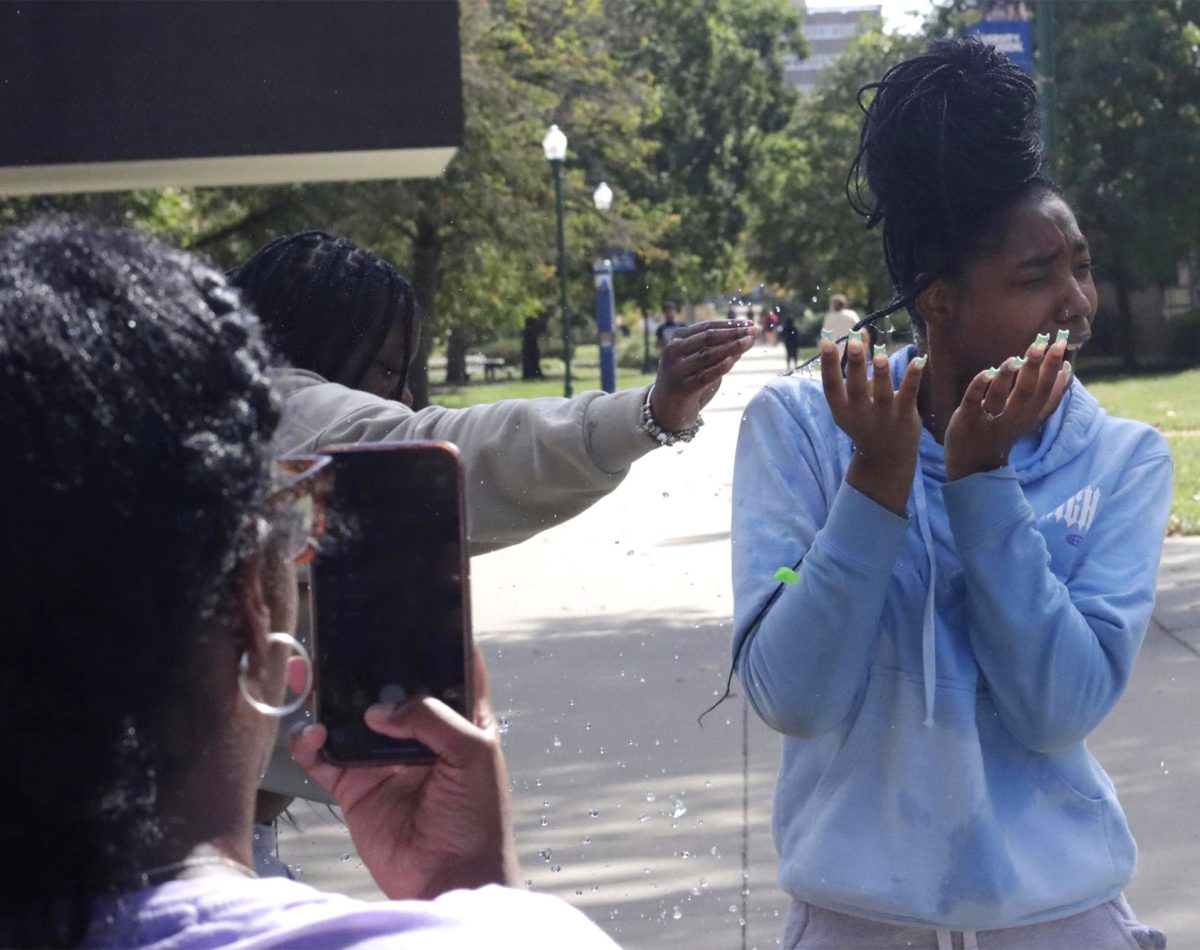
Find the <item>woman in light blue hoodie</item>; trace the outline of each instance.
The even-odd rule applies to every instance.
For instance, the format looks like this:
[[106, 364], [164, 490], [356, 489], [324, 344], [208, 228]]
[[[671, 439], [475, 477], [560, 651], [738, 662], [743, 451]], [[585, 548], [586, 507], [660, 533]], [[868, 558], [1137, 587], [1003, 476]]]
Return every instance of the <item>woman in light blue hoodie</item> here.
[[918, 342], [890, 358], [850, 335], [843, 370], [834, 340], [821, 341], [821, 384], [793, 377], [776, 379], [751, 401], [742, 424], [734, 485], [735, 665], [754, 710], [785, 739], [772, 820], [783, 887], [795, 898], [784, 938], [785, 947], [1129, 948], [1165, 946], [1161, 932], [1137, 923], [1122, 894], [1134, 870], [1135, 846], [1109, 780], [1084, 741], [1121, 696], [1148, 623], [1170, 495], [1171, 457], [1162, 436], [1142, 424], [1109, 417], [1072, 374], [1069, 359], [1088, 338], [1097, 305], [1088, 248], [1069, 207], [1043, 174], [1036, 91], [1026, 75], [979, 41], [954, 39], [892, 69], [875, 85], [852, 174], [851, 201], [873, 223], [882, 222], [884, 251], [898, 296], [882, 314], [908, 309]]

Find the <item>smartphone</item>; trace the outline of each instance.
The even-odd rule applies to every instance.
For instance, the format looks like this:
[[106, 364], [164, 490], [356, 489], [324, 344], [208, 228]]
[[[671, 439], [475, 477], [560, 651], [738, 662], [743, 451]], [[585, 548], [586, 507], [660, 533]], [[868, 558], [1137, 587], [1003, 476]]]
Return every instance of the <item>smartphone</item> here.
[[333, 481], [325, 543], [313, 562], [311, 586], [315, 664], [316, 720], [328, 728], [324, 754], [330, 762], [346, 766], [432, 762], [436, 756], [420, 742], [388, 738], [367, 728], [363, 712], [375, 702], [399, 702], [422, 694], [436, 697], [473, 722], [474, 701], [468, 570], [461, 458], [453, 444], [437, 442], [404, 443], [369, 443], [322, 448], [332, 459]]

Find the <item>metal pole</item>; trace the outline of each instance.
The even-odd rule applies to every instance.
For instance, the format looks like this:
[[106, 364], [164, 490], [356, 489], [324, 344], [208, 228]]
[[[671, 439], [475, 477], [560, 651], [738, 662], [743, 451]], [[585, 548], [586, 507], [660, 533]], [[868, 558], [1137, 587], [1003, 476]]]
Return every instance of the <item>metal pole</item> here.
[[1055, 0], [1038, 0], [1034, 16], [1034, 24], [1036, 33], [1038, 74], [1043, 111], [1043, 134], [1046, 170], [1053, 177], [1056, 172], [1056, 134], [1055, 31]]
[[642, 374], [653, 372], [653, 368], [651, 362], [649, 349], [650, 345], [649, 320], [649, 314], [643, 307], [642, 312], [643, 320], [644, 354], [642, 368]]
[[610, 393], [616, 392], [616, 360], [614, 326], [615, 322], [615, 300], [612, 261], [602, 260], [593, 265], [595, 293], [595, 316], [598, 336], [601, 379], [601, 390]]
[[568, 310], [565, 242], [562, 191], [562, 161], [553, 161], [556, 201], [558, 264], [560, 291], [560, 308], [562, 320], [564, 376], [564, 396], [570, 398], [573, 394], [571, 368], [571, 354], [570, 321]]

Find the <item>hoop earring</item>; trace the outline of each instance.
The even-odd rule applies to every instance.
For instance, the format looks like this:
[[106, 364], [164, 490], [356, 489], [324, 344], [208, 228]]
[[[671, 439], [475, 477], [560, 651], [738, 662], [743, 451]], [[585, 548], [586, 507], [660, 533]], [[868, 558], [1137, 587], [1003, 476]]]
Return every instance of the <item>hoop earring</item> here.
[[295, 712], [307, 701], [313, 685], [313, 663], [309, 653], [302, 643], [289, 634], [282, 632], [273, 632], [268, 635], [268, 641], [274, 643], [283, 643], [300, 656], [304, 662], [306, 670], [305, 685], [296, 698], [283, 706], [274, 706], [257, 699], [251, 695], [245, 680], [245, 676], [250, 664], [248, 653], [244, 651], [241, 655], [237, 680], [239, 691], [248, 704], [261, 714], [276, 718], [281, 718]]

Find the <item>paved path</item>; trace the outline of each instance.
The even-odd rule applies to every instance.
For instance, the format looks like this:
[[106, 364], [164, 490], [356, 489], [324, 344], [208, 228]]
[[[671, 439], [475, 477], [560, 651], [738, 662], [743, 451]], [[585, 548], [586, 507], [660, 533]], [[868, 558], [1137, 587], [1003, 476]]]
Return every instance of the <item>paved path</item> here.
[[[475, 628], [489, 660], [496, 706], [508, 722], [505, 745], [513, 783], [521, 861], [533, 888], [561, 895], [589, 914], [622, 944], [638, 948], [775, 947], [787, 904], [775, 883], [775, 857], [768, 829], [779, 742], [735, 696], [697, 725], [697, 715], [722, 693], [727, 672], [730, 611], [729, 514], [733, 446], [744, 403], [783, 363], [782, 349], [759, 347], [743, 358], [706, 414], [707, 425], [695, 443], [681, 450], [660, 450], [640, 462], [620, 489], [583, 515], [517, 547], [473, 561]], [[1174, 948], [1200, 947], [1200, 541], [1170, 541], [1165, 552], [1155, 619], [1126, 697], [1093, 738], [1090, 745], [1113, 776], [1141, 847], [1141, 870], [1128, 895], [1142, 918], [1167, 930]], [[345, 831], [323, 810], [305, 805], [295, 810], [303, 830], [282, 832], [281, 852], [311, 883], [365, 897], [379, 895], [353, 854]]]

